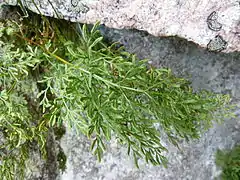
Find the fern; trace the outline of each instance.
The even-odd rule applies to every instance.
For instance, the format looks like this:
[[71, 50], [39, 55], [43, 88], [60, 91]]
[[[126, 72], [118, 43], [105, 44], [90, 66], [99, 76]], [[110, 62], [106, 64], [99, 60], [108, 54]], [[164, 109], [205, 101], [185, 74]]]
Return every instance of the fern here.
[[224, 180], [239, 180], [240, 178], [240, 146], [235, 146], [233, 149], [229, 150], [218, 150], [216, 154], [216, 165], [222, 168], [221, 179]]

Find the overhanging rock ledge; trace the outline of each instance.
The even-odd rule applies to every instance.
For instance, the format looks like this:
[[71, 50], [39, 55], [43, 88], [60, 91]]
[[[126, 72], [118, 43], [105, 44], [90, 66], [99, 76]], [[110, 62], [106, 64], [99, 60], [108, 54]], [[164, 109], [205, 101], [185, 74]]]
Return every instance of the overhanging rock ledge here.
[[121, 29], [124, 28], [132, 28], [146, 31], [155, 36], [178, 36], [193, 42], [209, 50], [218, 52], [221, 51], [227, 53], [229, 52], [240, 51], [240, 2], [235, 0], [167, 0], [99, 0], [19, 0], [3, 0], [4, 4], [15, 5], [22, 1], [22, 5], [35, 12], [40, 13], [35, 6], [36, 4], [43, 15], [56, 17], [60, 17], [71, 21], [92, 24], [99, 20], [100, 22], [108, 27]]

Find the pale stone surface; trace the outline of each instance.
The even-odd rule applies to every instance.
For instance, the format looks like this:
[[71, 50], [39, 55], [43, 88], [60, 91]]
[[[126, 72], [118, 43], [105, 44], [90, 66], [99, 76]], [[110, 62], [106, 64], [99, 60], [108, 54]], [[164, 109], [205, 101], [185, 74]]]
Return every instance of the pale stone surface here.
[[[240, 51], [240, 2], [236, 0], [34, 0], [39, 7], [39, 9], [44, 15], [59, 17], [73, 21], [76, 21], [84, 23], [94, 23], [99, 20], [108, 27], [117, 28], [134, 28], [140, 30], [144, 30], [155, 36], [178, 36], [194, 42], [203, 47], [208, 47], [209, 50], [214, 51], [222, 51], [227, 52]], [[34, 11], [39, 13], [31, 0], [21, 0], [23, 5]], [[6, 3], [16, 5], [18, 0], [2, 0]], [[221, 38], [215, 38], [215, 36], [219, 37]], [[55, 7], [56, 11], [52, 8]], [[210, 46], [208, 45], [211, 40]]]

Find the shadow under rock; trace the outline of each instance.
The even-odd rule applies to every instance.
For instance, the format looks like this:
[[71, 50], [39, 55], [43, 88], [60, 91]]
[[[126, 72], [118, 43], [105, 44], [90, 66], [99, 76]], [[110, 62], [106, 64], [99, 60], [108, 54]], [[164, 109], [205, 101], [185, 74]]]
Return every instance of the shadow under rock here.
[[149, 63], [156, 67], [166, 67], [172, 69], [174, 74], [187, 78], [192, 82], [192, 86], [196, 89], [204, 89], [211, 90], [218, 93], [229, 93], [236, 100], [240, 100], [240, 52], [226, 53], [222, 53], [210, 52], [205, 49], [200, 47], [194, 43], [178, 37], [155, 37], [143, 31], [133, 30], [119, 30], [107, 28], [105, 26], [101, 26], [100, 30], [107, 41], [113, 42], [117, 41], [124, 45], [126, 50], [129, 52], [134, 53], [141, 59], [149, 58]]

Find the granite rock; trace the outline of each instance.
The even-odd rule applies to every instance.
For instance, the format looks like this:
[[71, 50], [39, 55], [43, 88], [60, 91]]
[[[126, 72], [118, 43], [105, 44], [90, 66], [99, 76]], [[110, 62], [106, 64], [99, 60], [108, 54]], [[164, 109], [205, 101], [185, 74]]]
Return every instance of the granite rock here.
[[[61, 145], [67, 157], [67, 169], [63, 174], [59, 174], [58, 179], [65, 180], [167, 180], [212, 180], [219, 175], [221, 171], [216, 166], [214, 162], [214, 156], [217, 149], [228, 149], [240, 143], [240, 123], [239, 118], [240, 110], [235, 110], [238, 118], [232, 119], [228, 119], [222, 124], [215, 124], [209, 131], [205, 132], [199, 140], [187, 142], [183, 141], [180, 145], [181, 151], [166, 141], [164, 145], [170, 150], [167, 156], [169, 160], [169, 165], [167, 169], [160, 166], [155, 167], [140, 161], [140, 169], [135, 168], [132, 159], [127, 156], [126, 148], [118, 145], [114, 139], [108, 144], [108, 150], [104, 155], [103, 160], [100, 164], [89, 150], [90, 143], [86, 137], [80, 135], [73, 131], [68, 129], [61, 141]], [[126, 50], [132, 53], [136, 53], [139, 58], [149, 58], [149, 63], [157, 67], [169, 67], [177, 76], [186, 77], [191, 81], [194, 89], [207, 89], [219, 93], [227, 93], [231, 95], [235, 103], [240, 103], [240, 62], [240, 54], [236, 52], [233, 53], [211, 52], [199, 47], [194, 43], [188, 41], [177, 37], [155, 37], [143, 31], [131, 30], [123, 30], [111, 29], [101, 26], [101, 31], [105, 38], [110, 41], [118, 41], [125, 46]], [[37, 154], [33, 154], [34, 158], [36, 172], [35, 179], [47, 179], [42, 174], [41, 169], [45, 169]], [[211, 22], [217, 29], [221, 26], [215, 22]]]
[[43, 15], [52, 16], [78, 22], [92, 24], [99, 20], [103, 24], [109, 27], [122, 29], [123, 28], [137, 29], [146, 31], [155, 36], [178, 36], [193, 42], [201, 46], [206, 48], [210, 51], [220, 51], [227, 52], [240, 51], [240, 2], [235, 0], [200, 0], [202, 1], [194, 0], [126, 0], [50, 0], [36, 0], [34, 1], [38, 8], [38, 10], [32, 2], [32, 0], [4, 0], [4, 2], [11, 5], [15, 5], [21, 1], [23, 6], [25, 6], [35, 12], [45, 14]]
[[[215, 154], [218, 149], [230, 149], [235, 145], [240, 143], [240, 124], [239, 117], [240, 111], [236, 110], [237, 119], [227, 119], [221, 124], [215, 123], [212, 128], [202, 134], [201, 139], [188, 142], [184, 141], [179, 145], [182, 150], [179, 150], [167, 141], [163, 143], [170, 152], [166, 155], [169, 161], [168, 169], [160, 166], [154, 166], [146, 164], [141, 160], [139, 170], [134, 166], [133, 159], [127, 156], [127, 148], [119, 146], [113, 139], [108, 145], [108, 148], [101, 163], [97, 163], [96, 158], [89, 151], [90, 144], [86, 137], [77, 135], [74, 131], [68, 130], [66, 135], [62, 139], [61, 144], [67, 156], [67, 171], [58, 177], [62, 180], [157, 180], [212, 180], [217, 179], [221, 171], [215, 164]], [[124, 45], [127, 51], [134, 53], [141, 59], [145, 58], [149, 58], [149, 63], [157, 67], [169, 67], [178, 76], [188, 78], [192, 83], [194, 90], [205, 89], [220, 93], [226, 93], [231, 94], [234, 103], [240, 104], [240, 63], [240, 53], [223, 53], [209, 52], [199, 47], [195, 44], [180, 38], [174, 37], [167, 37], [157, 38], [145, 32], [141, 32], [136, 30], [122, 30], [110, 29], [102, 26], [101, 31], [107, 41], [117, 41]]]

